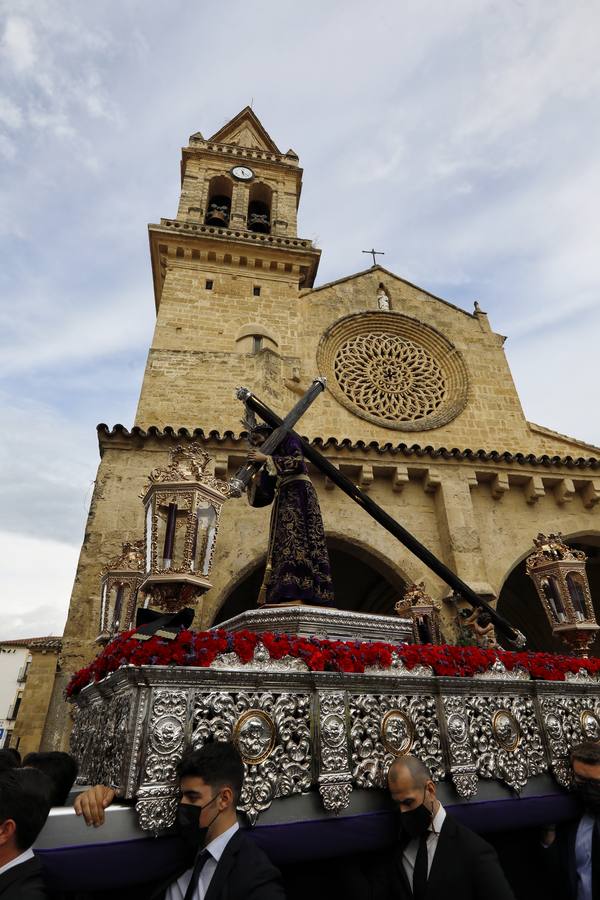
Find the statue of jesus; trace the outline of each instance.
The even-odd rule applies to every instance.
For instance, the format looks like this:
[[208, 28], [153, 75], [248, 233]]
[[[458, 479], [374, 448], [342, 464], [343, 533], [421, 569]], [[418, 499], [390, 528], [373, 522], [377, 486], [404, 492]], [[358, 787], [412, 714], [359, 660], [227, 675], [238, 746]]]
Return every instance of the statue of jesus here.
[[249, 460], [263, 464], [248, 492], [250, 505], [262, 506], [269, 502], [269, 486], [274, 494], [270, 525], [268, 552], [264, 579], [258, 601], [260, 605], [297, 604], [332, 606], [334, 599], [330, 565], [321, 513], [316, 492], [309, 477], [299, 441], [291, 434], [286, 435], [269, 457], [258, 449], [273, 430], [267, 426], [257, 426], [250, 434], [251, 449], [248, 455]]

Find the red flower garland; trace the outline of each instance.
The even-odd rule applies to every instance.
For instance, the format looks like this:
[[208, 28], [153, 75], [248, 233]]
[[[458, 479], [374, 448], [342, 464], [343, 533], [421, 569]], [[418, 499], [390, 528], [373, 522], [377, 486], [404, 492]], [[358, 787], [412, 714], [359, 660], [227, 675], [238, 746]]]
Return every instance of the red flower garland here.
[[66, 691], [67, 697], [75, 697], [88, 683], [97, 682], [124, 665], [173, 665], [197, 667], [208, 667], [221, 653], [234, 652], [243, 664], [251, 662], [258, 640], [263, 643], [272, 659], [277, 660], [288, 656], [303, 660], [311, 671], [333, 671], [361, 673], [368, 667], [390, 668], [394, 650], [409, 671], [417, 665], [430, 666], [436, 676], [471, 677], [487, 671], [499, 659], [509, 671], [519, 667], [527, 671], [533, 679], [563, 681], [567, 672], [575, 673], [582, 668], [592, 675], [600, 672], [600, 659], [580, 659], [547, 653], [515, 652], [448, 645], [390, 644], [383, 642], [338, 641], [270, 633], [258, 634], [247, 631], [228, 633], [222, 630], [198, 632], [183, 629], [175, 640], [169, 641], [155, 636], [144, 642], [133, 638], [134, 631], [124, 632], [114, 639], [90, 665], [78, 671], [71, 680]]

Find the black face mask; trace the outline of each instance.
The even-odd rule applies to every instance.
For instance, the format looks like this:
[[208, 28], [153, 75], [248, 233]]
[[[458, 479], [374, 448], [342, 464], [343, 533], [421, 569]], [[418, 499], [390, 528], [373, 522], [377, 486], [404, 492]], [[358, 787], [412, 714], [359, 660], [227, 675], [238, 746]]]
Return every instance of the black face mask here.
[[575, 780], [574, 785], [575, 790], [581, 798], [586, 809], [592, 813], [596, 814], [600, 813], [600, 781], [594, 780]]
[[208, 830], [221, 812], [217, 812], [208, 826], [200, 827], [199, 823], [202, 812], [216, 800], [219, 796], [218, 794], [203, 806], [180, 803], [177, 810], [176, 823], [177, 830], [181, 838], [189, 847], [195, 851], [204, 845]]
[[406, 840], [417, 838], [424, 834], [428, 829], [432, 820], [432, 814], [423, 801], [417, 808], [399, 814], [400, 836]]

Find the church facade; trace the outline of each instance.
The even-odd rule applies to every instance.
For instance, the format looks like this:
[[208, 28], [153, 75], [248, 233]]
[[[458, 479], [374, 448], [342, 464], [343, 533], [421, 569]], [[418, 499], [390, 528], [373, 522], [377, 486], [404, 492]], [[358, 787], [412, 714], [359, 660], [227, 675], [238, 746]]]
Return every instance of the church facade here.
[[[504, 337], [494, 332], [485, 311], [465, 311], [377, 265], [327, 284], [316, 282], [320, 251], [296, 232], [302, 177], [297, 154], [281, 152], [249, 107], [208, 139], [193, 134], [182, 155], [181, 194], [176, 217], [148, 227], [157, 319], [133, 428], [99, 426], [100, 462], [64, 636], [62, 668], [41, 743], [58, 747], [69, 730], [59, 700], [65, 678], [96, 655], [100, 620], [100, 579], [103, 568], [120, 553], [123, 541], [138, 541], [144, 533], [142, 491], [150, 471], [166, 463], [174, 446], [198, 441], [212, 457], [216, 476], [230, 478], [245, 458], [248, 447], [236, 386], [245, 385], [279, 414], [287, 411], [318, 375], [327, 377], [327, 387], [296, 428], [474, 589], [525, 633], [532, 649], [552, 649], [552, 639], [523, 563], [538, 532], [558, 532], [587, 551], [590, 588], [600, 608], [600, 450], [526, 421], [503, 349]], [[332, 563], [337, 607], [389, 614], [409, 583], [424, 582], [426, 591], [442, 603], [443, 628], [449, 641], [456, 635], [456, 609], [446, 585], [315, 469], [310, 472], [319, 497]], [[194, 627], [206, 628], [256, 604], [265, 561], [269, 510], [250, 508], [244, 498], [225, 502], [215, 551], [210, 590], [200, 600]]]

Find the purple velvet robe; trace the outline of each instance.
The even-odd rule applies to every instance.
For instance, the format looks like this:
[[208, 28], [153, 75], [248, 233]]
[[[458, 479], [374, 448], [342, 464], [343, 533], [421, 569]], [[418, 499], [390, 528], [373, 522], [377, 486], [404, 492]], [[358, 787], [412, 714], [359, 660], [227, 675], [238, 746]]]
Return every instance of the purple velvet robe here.
[[273, 505], [270, 528], [268, 564], [265, 579], [266, 603], [272, 604], [294, 600], [300, 600], [310, 605], [333, 605], [334, 599], [330, 565], [322, 519], [317, 494], [307, 475], [307, 469], [299, 442], [295, 437], [288, 434], [273, 453], [271, 459], [278, 477], [278, 485]]

